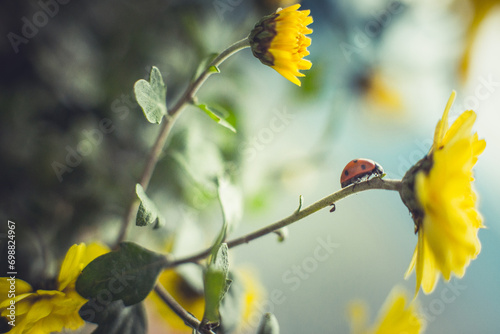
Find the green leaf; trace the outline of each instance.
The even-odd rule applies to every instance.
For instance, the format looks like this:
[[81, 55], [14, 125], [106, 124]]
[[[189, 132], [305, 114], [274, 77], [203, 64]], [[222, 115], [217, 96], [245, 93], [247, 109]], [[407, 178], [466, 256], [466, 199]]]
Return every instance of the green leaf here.
[[146, 334], [147, 330], [146, 313], [142, 303], [136, 304], [128, 307], [124, 305], [122, 301], [116, 301], [109, 303], [103, 303], [103, 306], [97, 301], [89, 301], [80, 309], [79, 313], [83, 320], [97, 324], [99, 325], [91, 334]]
[[154, 227], [157, 228], [164, 225], [165, 221], [163, 217], [160, 213], [155, 204], [149, 198], [146, 194], [143, 188], [140, 184], [136, 184], [136, 194], [140, 200], [140, 204], [138, 210], [136, 218], [136, 226], [146, 226], [154, 223]]
[[279, 334], [279, 325], [277, 320], [275, 316], [271, 313], [268, 313], [264, 314], [259, 325], [258, 329], [257, 334]]
[[236, 133], [236, 129], [228, 122], [224, 119], [223, 114], [221, 111], [213, 107], [214, 106], [210, 107], [205, 104], [196, 104], [195, 106], [202, 110], [203, 111], [212, 119], [220, 125], [230, 130], [235, 133]]
[[232, 231], [242, 218], [243, 206], [243, 201], [241, 191], [225, 177], [219, 177], [217, 180], [217, 185], [218, 197], [223, 215], [223, 222], [226, 227], [225, 228], [228, 234]]
[[137, 102], [141, 107], [146, 117], [149, 122], [159, 124], [161, 121], [163, 116], [167, 114], [166, 97], [166, 88], [161, 73], [157, 67], [153, 66], [150, 73], [150, 81], [148, 81], [141, 79], [136, 82], [134, 86], [134, 91]]
[[85, 298], [90, 299], [94, 298], [112, 301], [121, 300], [127, 306], [141, 302], [149, 293], [153, 288], [156, 282], [157, 277], [166, 264], [166, 260], [164, 256], [160, 254], [152, 252], [132, 242], [122, 242], [118, 250], [108, 253], [96, 258], [85, 267], [76, 282], [76, 289], [79, 294]]
[[201, 324], [202, 328], [211, 329], [216, 328], [220, 323], [220, 306], [223, 299], [230, 286], [231, 281], [228, 277], [229, 268], [228, 251], [227, 244], [223, 243], [219, 248], [216, 256], [210, 258], [210, 262], [205, 272], [204, 278], [205, 298], [205, 309], [203, 318]]
[[231, 285], [228, 291], [225, 295], [221, 303], [220, 309], [221, 323], [220, 333], [234, 333], [236, 330], [243, 320], [244, 309], [245, 305], [241, 302], [244, 298], [245, 288], [240, 277], [232, 272], [229, 272], [228, 276], [231, 281]]
[[223, 224], [218, 236], [212, 247], [210, 258], [209, 262], [214, 258], [219, 250], [221, 245], [225, 240], [227, 235], [241, 218], [242, 212], [242, 199], [241, 194], [237, 188], [224, 178], [217, 178], [216, 181], [219, 203], [220, 203], [223, 217]]

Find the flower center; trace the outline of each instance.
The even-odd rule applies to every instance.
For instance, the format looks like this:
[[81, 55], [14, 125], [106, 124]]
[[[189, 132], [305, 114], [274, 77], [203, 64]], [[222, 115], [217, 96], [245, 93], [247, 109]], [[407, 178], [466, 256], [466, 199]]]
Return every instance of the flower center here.
[[401, 198], [404, 204], [406, 205], [410, 212], [414, 221], [415, 227], [415, 233], [417, 233], [422, 223], [424, 216], [424, 211], [416, 195], [415, 190], [415, 178], [417, 174], [422, 170], [426, 175], [429, 174], [433, 164], [433, 159], [432, 155], [427, 155], [419, 161], [407, 171], [405, 175], [402, 180], [402, 187], [400, 193]]
[[274, 58], [272, 54], [268, 50], [270, 46], [272, 41], [277, 34], [276, 29], [276, 22], [275, 20], [278, 16], [278, 14], [272, 14], [262, 18], [255, 26], [250, 35], [249, 34], [249, 39], [253, 55], [261, 61], [265, 65], [270, 66], [274, 66]]

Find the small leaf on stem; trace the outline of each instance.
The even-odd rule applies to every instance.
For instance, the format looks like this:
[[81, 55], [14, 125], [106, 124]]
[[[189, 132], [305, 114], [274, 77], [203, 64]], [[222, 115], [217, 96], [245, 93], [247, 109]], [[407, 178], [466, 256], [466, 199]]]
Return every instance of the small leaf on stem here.
[[[198, 66], [195, 72], [195, 74], [192, 80], [194, 81], [195, 80], [200, 77], [202, 73], [206, 70], [208, 66], [219, 54], [217, 53], [211, 53], [202, 60]], [[220, 73], [219, 67], [215, 66], [210, 66], [208, 69], [209, 74], [210, 73]]]
[[140, 184], [136, 184], [136, 193], [140, 201], [140, 205], [139, 206], [136, 218], [136, 226], [146, 226], [154, 223], [154, 227], [157, 228], [164, 225], [165, 221], [163, 217], [160, 213], [153, 201], [151, 201]]
[[209, 107], [208, 105], [204, 104], [196, 104], [194, 105], [203, 111], [213, 120], [220, 125], [230, 130], [235, 133], [236, 133], [236, 129], [229, 122], [225, 120], [223, 116], [223, 112], [212, 106]]
[[166, 88], [161, 73], [157, 67], [153, 66], [150, 73], [150, 80], [149, 82], [143, 79], [137, 81], [134, 86], [134, 91], [137, 102], [141, 107], [147, 120], [151, 123], [161, 123], [163, 116], [167, 114], [166, 97]]

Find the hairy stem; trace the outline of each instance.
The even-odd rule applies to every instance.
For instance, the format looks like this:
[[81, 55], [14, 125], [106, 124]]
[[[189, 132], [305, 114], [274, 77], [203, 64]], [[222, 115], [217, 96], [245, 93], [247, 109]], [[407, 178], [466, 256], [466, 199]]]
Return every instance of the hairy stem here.
[[[161, 155], [164, 146], [170, 132], [176, 120], [186, 105], [192, 102], [197, 92], [210, 75], [214, 73], [211, 69], [214, 66], [218, 66], [233, 54], [249, 46], [248, 37], [233, 44], [221, 53], [209, 63], [205, 69], [187, 88], [183, 95], [171, 109], [169, 109], [168, 113], [164, 118], [157, 138], [150, 152], [141, 176], [139, 182], [144, 189], [147, 189], [156, 165]], [[125, 215], [117, 238], [113, 248], [117, 248], [120, 242], [125, 240], [130, 225], [138, 208], [138, 200], [134, 193], [131, 200]]]
[[[267, 226], [243, 236], [227, 241], [228, 248], [235, 247], [266, 235], [291, 224], [308, 216], [326, 207], [331, 205], [344, 198], [359, 192], [372, 189], [378, 189], [400, 191], [401, 187], [401, 180], [384, 180], [380, 178], [373, 178], [373, 179], [344, 188], [321, 199], [305, 208], [297, 210], [289, 216]], [[193, 255], [170, 262], [166, 267], [174, 267], [182, 264], [200, 261], [208, 256], [211, 251], [211, 247], [205, 250]]]

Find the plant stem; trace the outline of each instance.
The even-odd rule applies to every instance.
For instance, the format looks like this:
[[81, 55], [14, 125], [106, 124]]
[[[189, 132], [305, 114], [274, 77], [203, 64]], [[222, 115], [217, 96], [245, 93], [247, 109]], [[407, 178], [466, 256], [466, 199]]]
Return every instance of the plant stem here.
[[[187, 104], [192, 102], [199, 89], [212, 73], [215, 73], [210, 69], [214, 66], [218, 66], [233, 54], [249, 46], [248, 37], [233, 44], [221, 53], [209, 63], [205, 69], [187, 88], [183, 95], [171, 109], [169, 109], [168, 113], [164, 118], [157, 138], [150, 152], [139, 182], [145, 191], [147, 189], [156, 165], [159, 159], [168, 136], [176, 120]], [[137, 210], [139, 203], [137, 198], [134, 193], [131, 200], [125, 215], [116, 241], [113, 248], [117, 248], [120, 242], [126, 239], [127, 232]]]
[[[401, 188], [401, 180], [384, 180], [380, 178], [373, 178], [373, 179], [350, 186], [342, 189], [325, 197], [303, 209], [297, 210], [289, 216], [258, 230], [237, 238], [231, 240], [226, 243], [229, 249], [261, 237], [289, 225], [310, 215], [326, 207], [331, 205], [344, 198], [359, 192], [372, 189], [378, 189], [399, 191]], [[208, 256], [211, 251], [211, 247], [205, 250], [193, 255], [170, 262], [166, 267], [174, 267], [182, 264], [200, 261]]]
[[164, 302], [164, 303], [168, 305], [173, 312], [183, 320], [188, 325], [192, 328], [204, 334], [216, 334], [212, 331], [207, 329], [200, 328], [201, 322], [195, 317], [185, 310], [168, 292], [161, 284], [157, 284], [154, 289], [158, 295]]

